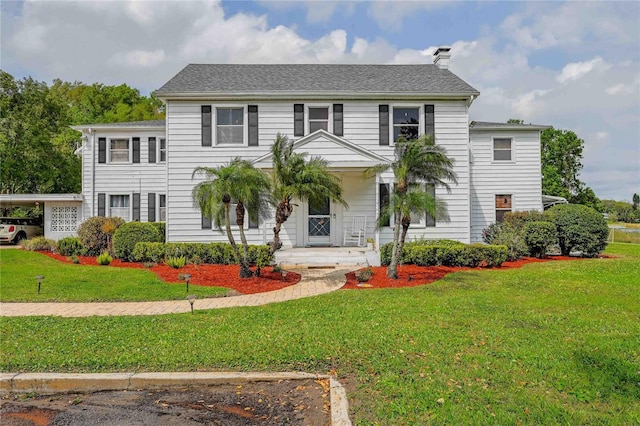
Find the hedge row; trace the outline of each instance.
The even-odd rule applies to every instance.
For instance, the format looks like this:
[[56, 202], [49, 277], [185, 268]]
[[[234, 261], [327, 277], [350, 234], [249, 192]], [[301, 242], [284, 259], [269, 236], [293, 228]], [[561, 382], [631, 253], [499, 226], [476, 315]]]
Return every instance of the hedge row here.
[[[230, 244], [226, 243], [171, 243], [149, 242], [140, 242], [135, 245], [132, 255], [133, 260], [140, 262], [154, 262], [158, 263], [169, 257], [185, 257], [189, 263], [217, 264], [234, 264], [238, 263]], [[249, 245], [249, 252], [251, 263], [259, 267], [263, 267], [269, 265], [273, 258], [267, 245]]]
[[[474, 244], [470, 245], [455, 241], [449, 240], [421, 240], [406, 243], [403, 248], [402, 258], [401, 263], [408, 264], [413, 264], [421, 266], [435, 266], [439, 265], [450, 266], [465, 266], [474, 267], [482, 265], [485, 266], [500, 266], [503, 262], [507, 260], [507, 247], [505, 246]], [[387, 266], [390, 262], [393, 242], [381, 246], [381, 263]]]

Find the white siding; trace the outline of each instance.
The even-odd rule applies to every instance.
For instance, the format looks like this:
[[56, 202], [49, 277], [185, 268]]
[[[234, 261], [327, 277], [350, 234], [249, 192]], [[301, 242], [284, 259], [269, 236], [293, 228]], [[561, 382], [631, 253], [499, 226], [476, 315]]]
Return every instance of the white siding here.
[[[541, 190], [540, 135], [539, 131], [471, 131], [472, 162], [470, 166], [471, 170], [471, 196], [472, 216], [471, 229], [473, 242], [482, 242], [482, 230], [495, 221], [495, 194], [512, 194], [512, 211], [542, 210]], [[511, 138], [512, 161], [493, 161], [493, 138]]]
[[[191, 192], [199, 178], [192, 179], [193, 169], [198, 166], [217, 167], [237, 156], [252, 160], [268, 153], [277, 133], [281, 132], [293, 138], [293, 103], [276, 102], [248, 103], [258, 105], [259, 123], [259, 147], [240, 146], [215, 146], [215, 137], [212, 147], [201, 147], [201, 105], [212, 105], [213, 109], [227, 104], [202, 101], [198, 102], [170, 102], [167, 108], [168, 172], [168, 185], [167, 234], [168, 241], [226, 241], [226, 235], [202, 229], [200, 211], [192, 205]], [[451, 193], [438, 189], [437, 193], [449, 206], [450, 223], [439, 222], [435, 228], [410, 229], [410, 238], [450, 238], [468, 242], [470, 238], [469, 228], [468, 115], [466, 101], [427, 101], [419, 103], [404, 103], [380, 102], [394, 106], [416, 106], [421, 108], [420, 121], [420, 132], [424, 129], [422, 108], [425, 103], [435, 105], [435, 131], [436, 141], [447, 149], [448, 155], [455, 159], [455, 170], [458, 176], [458, 185], [452, 185]], [[393, 159], [393, 147], [379, 146], [378, 102], [344, 102], [344, 139], [389, 159]], [[359, 172], [345, 173], [345, 195], [351, 208], [338, 211], [340, 217], [336, 222], [340, 232], [334, 236], [336, 242], [342, 242], [342, 230], [356, 212], [368, 213], [368, 222], [373, 234], [376, 199], [375, 179], [364, 183], [359, 180]], [[352, 151], [336, 147], [335, 143], [328, 143], [325, 148], [321, 139], [300, 148], [305, 152], [327, 158], [338, 168], [342, 162], [353, 166], [353, 160], [359, 158]], [[300, 233], [305, 229], [301, 221], [305, 216], [298, 210], [286, 223], [281, 235], [284, 245], [300, 245], [304, 240]], [[246, 233], [250, 242], [264, 242], [265, 230], [248, 229]], [[390, 237], [390, 232], [383, 232], [383, 242]], [[213, 132], [215, 136], [215, 116], [213, 122]]]
[[[148, 137], [155, 137], [157, 153], [160, 138], [165, 138], [164, 132], [146, 130], [127, 131], [115, 130], [98, 132], [90, 137], [83, 148], [83, 159], [82, 192], [84, 201], [83, 206], [83, 217], [87, 218], [98, 215], [98, 193], [106, 193], [106, 213], [108, 217], [109, 195], [130, 195], [130, 212], [132, 207], [131, 193], [140, 193], [140, 220], [145, 223], [148, 219], [148, 193], [158, 194], [165, 194], [167, 190], [167, 168], [166, 163], [149, 163], [149, 152]], [[103, 137], [107, 138], [107, 162], [108, 159], [109, 138], [130, 138], [130, 162], [112, 164], [106, 163], [98, 164], [98, 140]], [[132, 163], [132, 137], [140, 137], [140, 163]], [[156, 218], [159, 207], [156, 200]], [[91, 183], [95, 173], [95, 184]], [[158, 153], [155, 161], [159, 160]]]

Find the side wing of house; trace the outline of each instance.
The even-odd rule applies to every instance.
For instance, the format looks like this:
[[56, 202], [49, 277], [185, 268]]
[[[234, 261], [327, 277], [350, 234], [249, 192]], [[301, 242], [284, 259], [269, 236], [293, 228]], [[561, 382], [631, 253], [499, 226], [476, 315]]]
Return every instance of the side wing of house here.
[[542, 210], [540, 140], [540, 132], [546, 127], [533, 125], [510, 125], [502, 123], [473, 122], [470, 127], [471, 215], [471, 241], [482, 242], [482, 231], [494, 222], [502, 220], [504, 213], [510, 211], [519, 211]]
[[119, 216], [128, 221], [163, 221], [166, 212], [167, 182], [167, 143], [163, 121], [157, 122], [142, 122], [84, 126], [73, 127], [83, 132], [82, 161], [83, 218], [96, 216]]

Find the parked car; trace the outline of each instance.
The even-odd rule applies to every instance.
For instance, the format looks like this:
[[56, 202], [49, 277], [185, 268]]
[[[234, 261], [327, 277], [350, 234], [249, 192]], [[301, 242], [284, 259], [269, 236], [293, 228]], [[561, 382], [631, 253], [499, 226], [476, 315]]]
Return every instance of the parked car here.
[[28, 218], [0, 217], [0, 242], [9, 242], [15, 244], [19, 244], [22, 240], [32, 238], [38, 236], [43, 235], [43, 228], [37, 219]]

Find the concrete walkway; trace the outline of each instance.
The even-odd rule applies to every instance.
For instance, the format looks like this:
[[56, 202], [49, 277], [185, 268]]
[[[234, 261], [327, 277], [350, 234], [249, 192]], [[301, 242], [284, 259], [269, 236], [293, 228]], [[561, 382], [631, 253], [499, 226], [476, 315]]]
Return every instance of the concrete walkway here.
[[[190, 303], [186, 300], [139, 302], [53, 303], [0, 303], [0, 316], [50, 316], [71, 317], [157, 315], [190, 312]], [[257, 294], [205, 299], [195, 299], [194, 310], [201, 310], [262, 305], [314, 296], [334, 291], [342, 287], [346, 281], [345, 274], [351, 270], [343, 268], [329, 269], [311, 269], [298, 267], [286, 269], [303, 275], [301, 281], [295, 285], [279, 290]]]

